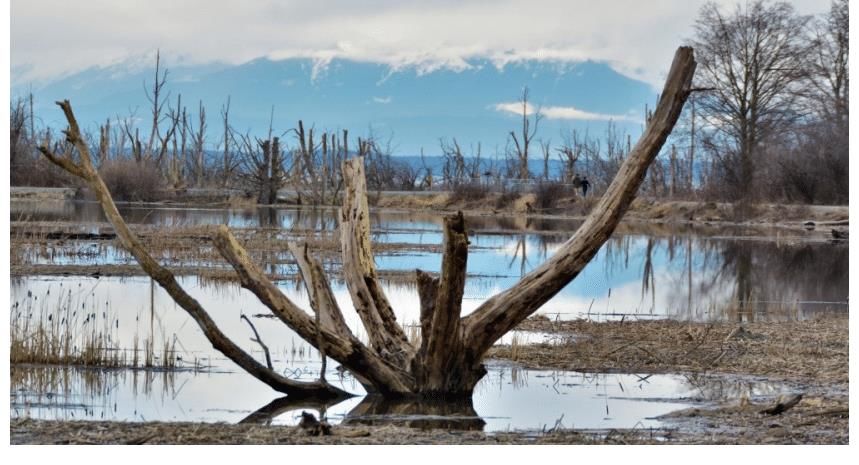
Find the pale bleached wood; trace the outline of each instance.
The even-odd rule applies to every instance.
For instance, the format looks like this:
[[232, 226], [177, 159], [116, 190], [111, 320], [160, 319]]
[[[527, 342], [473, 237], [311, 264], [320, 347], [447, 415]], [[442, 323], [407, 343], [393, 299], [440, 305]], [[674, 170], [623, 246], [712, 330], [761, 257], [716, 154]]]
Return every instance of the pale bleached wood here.
[[456, 388], [459, 383], [458, 372], [462, 364], [460, 359], [463, 352], [462, 337], [460, 330], [460, 313], [465, 284], [468, 252], [468, 242], [463, 215], [459, 212], [444, 219], [442, 268], [436, 287], [436, 294], [428, 333], [422, 333], [422, 362], [424, 374], [421, 385], [421, 390], [445, 392]]
[[346, 339], [354, 337], [347, 324], [337, 303], [329, 282], [319, 261], [310, 255], [307, 245], [301, 244], [289, 243], [288, 246], [297, 263], [310, 300], [311, 308], [318, 314], [320, 323], [323, 327]]
[[[304, 249], [293, 249], [318, 318], [318, 322], [288, 299], [254, 263], [225, 226], [215, 230], [213, 244], [236, 271], [243, 286], [253, 292], [278, 317], [304, 339], [342, 364], [370, 389], [386, 397], [419, 396], [442, 398], [468, 397], [485, 372], [481, 359], [491, 344], [539, 308], [578, 275], [612, 233], [634, 197], [649, 167], [669, 135], [689, 94], [695, 64], [691, 48], [681, 47], [676, 53], [662, 97], [641, 138], [601, 200], [572, 238], [550, 259], [532, 271], [511, 288], [489, 299], [469, 316], [459, 319], [466, 272], [468, 242], [461, 214], [445, 221], [444, 253], [441, 274], [437, 279], [418, 271], [416, 275], [421, 304], [422, 343], [417, 349], [410, 344], [378, 282], [370, 241], [370, 226], [363, 156], [342, 163], [345, 188], [340, 228], [344, 274], [352, 300], [370, 339], [370, 348], [357, 339], [349, 330], [324, 279], [322, 268]], [[314, 390], [337, 394], [326, 382], [297, 383], [267, 369], [239, 349], [220, 332], [202, 308], [179, 287], [172, 275], [150, 257], [121, 219], [103, 183], [93, 169], [67, 102], [63, 108], [71, 125], [66, 137], [82, 152], [83, 164], [74, 164], [70, 158], [57, 158], [46, 147], [42, 150], [51, 161], [88, 181], [123, 242], [142, 266], [196, 320], [214, 346], [243, 368], [276, 389], [300, 396]]]
[[343, 162], [342, 168], [345, 185], [340, 227], [343, 268], [344, 277], [354, 305], [369, 337], [371, 346], [383, 357], [396, 364], [406, 367], [415, 352], [403, 330], [397, 322], [392, 308], [386, 297], [378, 280], [371, 245], [369, 213], [363, 156], [359, 156]]
[[269, 280], [265, 274], [251, 259], [248, 253], [238, 242], [226, 226], [217, 227], [213, 241], [220, 254], [229, 262], [238, 275], [241, 285], [248, 289], [280, 319], [303, 339], [315, 347], [318, 336], [322, 337], [329, 356], [339, 362], [353, 373], [359, 375], [381, 393], [392, 395], [401, 395], [413, 392], [414, 385], [413, 377], [399, 366], [392, 364], [362, 343], [354, 336], [345, 338], [325, 327], [319, 328], [315, 323], [312, 317], [297, 306], [275, 285]]

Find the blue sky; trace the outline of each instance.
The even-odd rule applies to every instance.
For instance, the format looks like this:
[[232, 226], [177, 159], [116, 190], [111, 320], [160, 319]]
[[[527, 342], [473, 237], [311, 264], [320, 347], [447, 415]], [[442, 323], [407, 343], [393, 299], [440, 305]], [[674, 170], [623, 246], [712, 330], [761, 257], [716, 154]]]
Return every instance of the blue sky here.
[[[299, 119], [322, 130], [349, 129], [354, 136], [371, 133], [383, 140], [391, 139], [395, 154], [418, 154], [423, 147], [427, 155], [439, 153], [439, 138], [456, 138], [468, 151], [480, 141], [484, 158], [504, 150], [508, 132], [519, 127], [521, 107], [514, 105], [524, 85], [529, 87], [533, 106], [546, 114], [538, 131], [538, 139], [561, 142], [562, 134], [574, 127], [601, 135], [609, 119], [635, 136], [640, 131], [644, 105], [655, 100], [655, 93], [648, 84], [625, 77], [602, 63], [519, 62], [500, 69], [487, 62], [474, 62], [474, 68], [460, 71], [443, 69], [421, 74], [411, 67], [392, 72], [387, 65], [338, 59], [331, 61], [324, 72], [314, 75], [311, 59], [289, 59], [274, 61], [263, 58], [242, 65], [169, 67], [167, 90], [171, 93], [171, 106], [179, 95], [194, 116], [201, 100], [206, 107], [211, 145], [218, 145], [222, 132], [219, 116], [220, 108], [230, 96], [232, 125], [239, 130], [259, 134], [267, 132], [273, 106], [275, 131], [281, 133], [296, 125]], [[59, 128], [63, 116], [52, 103], [59, 99], [70, 98], [82, 125], [94, 129], [106, 119], [126, 118], [133, 114], [142, 128], [146, 128], [148, 105], [142, 84], [153, 80], [152, 69], [127, 72], [122, 64], [104, 68], [95, 67], [34, 88], [36, 113], [43, 124]], [[22, 84], [13, 89], [13, 95], [26, 93], [31, 86]]]
[[[702, 0], [617, 0], [594, 2], [572, 0], [506, 1], [374, 1], [282, 2], [263, 0], [244, 2], [189, 0], [184, 2], [13, 0], [11, 10], [11, 81], [13, 98], [34, 89], [38, 115], [45, 124], [57, 124], [59, 113], [51, 104], [57, 98], [70, 98], [85, 126], [133, 113], [145, 120], [144, 80], [151, 83], [156, 49], [171, 72], [168, 86], [173, 98], [182, 93], [184, 103], [194, 112], [201, 98], [206, 106], [210, 126], [215, 126], [220, 106], [230, 95], [235, 127], [259, 133], [267, 128], [272, 105], [275, 109], [275, 129], [291, 128], [299, 118], [325, 129], [349, 128], [354, 135], [372, 132], [381, 137], [391, 136], [397, 153], [437, 152], [439, 137], [457, 137], [465, 146], [482, 142], [485, 155], [504, 149], [507, 132], [517, 126], [512, 104], [526, 84], [531, 90], [532, 100], [545, 116], [538, 138], [560, 140], [562, 132], [574, 128], [602, 135], [609, 118], [635, 137], [640, 130], [644, 106], [654, 102], [674, 52], [689, 36]], [[793, 0], [799, 13], [814, 14], [827, 10], [828, 2], [817, 0]], [[729, 9], [735, 2], [718, 0]]]

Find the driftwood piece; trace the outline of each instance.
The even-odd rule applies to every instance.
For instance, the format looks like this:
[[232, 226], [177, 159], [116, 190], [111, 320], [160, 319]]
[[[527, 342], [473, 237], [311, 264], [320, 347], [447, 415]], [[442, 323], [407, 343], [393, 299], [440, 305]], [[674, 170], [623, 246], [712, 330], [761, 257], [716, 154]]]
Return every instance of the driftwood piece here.
[[[492, 344], [548, 301], [579, 274], [613, 232], [634, 197], [646, 173], [672, 129], [689, 94], [695, 64], [691, 47], [682, 47], [677, 51], [658, 106], [649, 119], [644, 133], [601, 200], [576, 233], [550, 259], [523, 277], [516, 285], [490, 298], [467, 317], [460, 317], [466, 271], [468, 242], [462, 214], [445, 219], [442, 269], [438, 279], [418, 271], [416, 275], [421, 304], [421, 347], [413, 347], [399, 324], [379, 282], [370, 244], [370, 226], [363, 156], [342, 163], [345, 190], [340, 225], [343, 271], [352, 301], [369, 337], [369, 347], [355, 337], [346, 325], [324, 277], [321, 265], [311, 258], [306, 248], [292, 247], [310, 296], [315, 318], [296, 306], [264, 273], [225, 226], [215, 229], [212, 243], [235, 270], [243, 287], [249, 289], [282, 321], [305, 340], [349, 370], [366, 388], [388, 398], [419, 396], [436, 398], [460, 398], [470, 396], [476, 384], [486, 372], [481, 359]], [[345, 394], [322, 380], [311, 382], [292, 381], [265, 367], [227, 338], [216, 326], [204, 309], [179, 286], [172, 274], [150, 257], [122, 220], [104, 184], [90, 164], [88, 152], [67, 101], [60, 103], [70, 123], [66, 138], [82, 153], [80, 165], [70, 157], [57, 157], [45, 147], [41, 149], [48, 159], [89, 183], [123, 243], [150, 276], [169, 292], [172, 298], [195, 319], [214, 347], [255, 377], [291, 396], [337, 396]]]
[[318, 329], [323, 327], [346, 339], [354, 338], [337, 303], [329, 283], [325, 276], [322, 266], [317, 260], [310, 256], [307, 244], [300, 246], [290, 242], [288, 246], [298, 265], [301, 276], [308, 294], [311, 306], [316, 316], [317, 336], [317, 348], [320, 352], [321, 359], [320, 380], [324, 380], [327, 367], [327, 352], [325, 343]]
[[431, 315], [431, 322], [426, 333], [422, 333], [422, 360], [423, 366], [422, 389], [429, 391], [447, 391], [449, 375], [457, 371], [453, 365], [461, 365], [459, 358], [463, 352], [462, 347], [462, 336], [459, 328], [462, 299], [465, 285], [468, 250], [468, 241], [462, 212], [444, 219], [443, 252], [441, 274], [435, 287], [436, 291], [435, 301]]
[[337, 303], [329, 282], [326, 277], [320, 262], [310, 255], [307, 244], [300, 245], [289, 242], [288, 246], [298, 265], [301, 276], [306, 288], [313, 311], [319, 315], [320, 325], [344, 338], [352, 338], [352, 333], [347, 324]]
[[250, 290], [279, 318], [303, 339], [312, 345], [316, 345], [317, 337], [321, 335], [329, 355], [359, 377], [359, 382], [363, 379], [372, 384], [372, 389], [383, 393], [408, 393], [413, 389], [413, 379], [409, 374], [397, 366], [389, 363], [353, 336], [346, 338], [324, 327], [319, 328], [308, 314], [299, 308], [274, 285], [251, 259], [245, 250], [225, 226], [219, 226], [213, 240], [215, 246], [237, 273], [242, 286]]
[[426, 354], [426, 348], [427, 340], [425, 335], [430, 334], [438, 289], [439, 279], [434, 277], [429, 274], [419, 269], [415, 270], [416, 276], [416, 284], [419, 297], [420, 307], [421, 343], [420, 345], [419, 354]]

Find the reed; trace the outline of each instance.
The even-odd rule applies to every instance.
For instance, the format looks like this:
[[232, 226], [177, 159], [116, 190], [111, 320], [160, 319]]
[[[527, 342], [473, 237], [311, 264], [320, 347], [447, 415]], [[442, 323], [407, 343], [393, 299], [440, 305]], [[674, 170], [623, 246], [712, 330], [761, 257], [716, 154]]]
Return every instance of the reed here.
[[[135, 333], [131, 351], [120, 346], [119, 330], [120, 324], [119, 317], [107, 301], [103, 306], [96, 304], [94, 297], [77, 297], [71, 289], [63, 291], [59, 298], [51, 299], [51, 289], [41, 296], [28, 292], [26, 297], [13, 303], [10, 313], [10, 364], [37, 364], [113, 368], [140, 368], [139, 334]], [[154, 336], [143, 340], [143, 367], [168, 369], [175, 368], [176, 355], [175, 342], [165, 340], [159, 357], [155, 353]]]

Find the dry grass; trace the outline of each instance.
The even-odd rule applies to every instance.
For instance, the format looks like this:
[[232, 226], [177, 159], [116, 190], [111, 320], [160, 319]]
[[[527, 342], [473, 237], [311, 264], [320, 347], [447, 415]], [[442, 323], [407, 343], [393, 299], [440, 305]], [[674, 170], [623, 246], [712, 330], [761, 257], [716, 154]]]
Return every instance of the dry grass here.
[[[826, 384], [846, 384], [848, 380], [848, 319], [846, 315], [806, 321], [743, 323], [690, 323], [675, 321], [596, 322], [581, 320], [555, 322], [543, 317], [527, 319], [518, 329], [561, 333], [569, 336], [564, 344], [541, 344], [518, 347], [515, 355], [518, 362], [528, 367], [562, 369], [592, 372], [648, 372], [733, 373]], [[512, 347], [494, 347], [489, 355], [496, 358], [512, 358]]]
[[299, 427], [253, 425], [249, 424], [161, 423], [157, 422], [141, 423], [115, 422], [66, 422], [23, 419], [11, 419], [10, 443], [15, 444], [344, 444], [408, 444], [607, 444], [630, 443], [657, 443], [664, 432], [656, 431], [614, 431], [610, 432], [600, 431], [590, 432], [562, 430], [536, 434], [502, 433], [491, 435], [478, 431], [450, 431], [442, 429], [432, 429], [426, 430], [393, 426], [333, 426], [331, 436], [311, 436]]
[[175, 368], [176, 343], [165, 338], [162, 346], [156, 347], [153, 334], [143, 340], [142, 348], [138, 346], [139, 338], [136, 332], [134, 339], [134, 347], [130, 350], [119, 346], [119, 315], [108, 301], [102, 306], [96, 303], [94, 298], [73, 296], [73, 291], [69, 290], [55, 301], [55, 305], [48, 304], [50, 290], [47, 295], [37, 296], [29, 292], [25, 299], [13, 303], [10, 313], [10, 363], [15, 364], [42, 364], [116, 368], [121, 367], [139, 367], [140, 352], [143, 352], [143, 366], [170, 369]]

